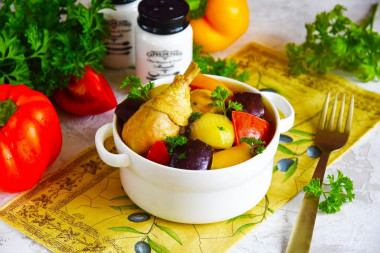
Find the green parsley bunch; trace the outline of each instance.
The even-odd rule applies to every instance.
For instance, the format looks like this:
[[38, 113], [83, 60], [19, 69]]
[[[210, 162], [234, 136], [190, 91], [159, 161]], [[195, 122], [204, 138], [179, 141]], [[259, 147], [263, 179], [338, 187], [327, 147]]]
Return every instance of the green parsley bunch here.
[[24, 84], [49, 96], [56, 89], [68, 86], [71, 75], [81, 78], [85, 72], [85, 66], [89, 66], [99, 72], [103, 66], [99, 63], [107, 50], [102, 40], [108, 37], [108, 26], [100, 10], [113, 7], [109, 0], [92, 0], [89, 9], [74, 0], [35, 0], [31, 1], [17, 0], [0, 0], [0, 83]]
[[373, 24], [378, 5], [379, 4], [375, 4], [370, 15], [359, 24], [353, 23], [350, 19], [343, 15], [344, 7], [340, 5], [336, 5], [332, 11], [318, 14], [314, 23], [310, 24], [306, 24], [307, 33], [305, 42], [298, 46], [294, 43], [290, 43], [286, 45], [286, 53], [289, 60], [290, 73], [296, 76], [310, 71], [314, 71], [318, 73], [324, 73], [339, 69], [353, 74], [360, 80], [364, 82], [370, 81], [376, 78], [380, 79], [380, 37], [378, 33], [373, 30]]

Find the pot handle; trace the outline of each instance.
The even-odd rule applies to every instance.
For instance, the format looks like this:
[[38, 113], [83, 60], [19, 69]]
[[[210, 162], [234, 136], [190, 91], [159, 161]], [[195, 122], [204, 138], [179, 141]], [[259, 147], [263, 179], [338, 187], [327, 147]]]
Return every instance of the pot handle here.
[[107, 164], [113, 167], [128, 167], [130, 164], [130, 159], [128, 154], [114, 154], [109, 152], [104, 146], [104, 140], [113, 135], [113, 130], [112, 123], [107, 123], [98, 129], [95, 135], [95, 145], [98, 153], [101, 159]]
[[286, 131], [290, 130], [294, 123], [295, 113], [293, 108], [286, 98], [276, 93], [272, 92], [267, 92], [263, 91], [260, 93], [264, 93], [264, 95], [268, 100], [274, 104], [276, 108], [282, 112], [286, 118], [280, 119], [279, 126], [279, 132], [282, 133], [286, 132]]

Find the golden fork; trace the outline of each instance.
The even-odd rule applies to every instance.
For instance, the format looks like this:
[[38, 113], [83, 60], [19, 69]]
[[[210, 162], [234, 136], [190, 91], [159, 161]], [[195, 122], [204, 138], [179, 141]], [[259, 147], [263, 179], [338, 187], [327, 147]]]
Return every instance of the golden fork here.
[[[329, 157], [332, 152], [341, 148], [345, 145], [348, 139], [352, 122], [354, 106], [354, 98], [352, 95], [351, 99], [346, 122], [344, 131], [342, 131], [345, 97], [345, 93], [343, 96], [339, 115], [336, 127], [334, 129], [334, 121], [337, 104], [338, 95], [335, 96], [335, 100], [330, 115], [329, 121], [326, 120], [329, 105], [330, 93], [328, 93], [321, 114], [315, 137], [315, 142], [322, 151], [320, 158], [312, 178], [319, 178], [321, 185], [323, 180]], [[299, 253], [309, 252], [311, 243], [317, 210], [319, 202], [319, 197], [306, 193], [303, 200], [296, 222], [290, 237], [286, 251], [288, 253], [301, 252]]]

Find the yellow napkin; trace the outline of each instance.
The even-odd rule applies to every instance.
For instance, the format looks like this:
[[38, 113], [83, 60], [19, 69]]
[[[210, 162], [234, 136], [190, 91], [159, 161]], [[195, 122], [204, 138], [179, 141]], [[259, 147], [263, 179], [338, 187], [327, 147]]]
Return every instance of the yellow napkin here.
[[[292, 142], [281, 143], [275, 158], [275, 166], [271, 186], [265, 198], [255, 207], [247, 213], [230, 220], [206, 225], [189, 225], [174, 223], [147, 214], [128, 199], [121, 186], [118, 169], [108, 166], [101, 161], [94, 147], [84, 151], [70, 161], [58, 172], [42, 180], [37, 186], [21, 195], [9, 203], [0, 210], [0, 218], [36, 241], [55, 252], [133, 252], [138, 248], [137, 252], [145, 247], [150, 247], [157, 252], [225, 252], [261, 221], [288, 201], [310, 180], [318, 159], [309, 156], [314, 137], [316, 123], [327, 91], [355, 94], [355, 109], [353, 127], [348, 144], [341, 151], [333, 153], [330, 163], [341, 155], [371, 128], [377, 124], [380, 118], [380, 95], [363, 90], [340, 77], [332, 74], [321, 76], [306, 75], [296, 78], [289, 76], [286, 58], [283, 55], [256, 44], [251, 43], [232, 56], [239, 64], [240, 69], [248, 69], [250, 73], [249, 84], [259, 89], [271, 89], [286, 97], [294, 107], [296, 114], [294, 127], [281, 138]], [[105, 143], [109, 149], [115, 148], [111, 139]]]

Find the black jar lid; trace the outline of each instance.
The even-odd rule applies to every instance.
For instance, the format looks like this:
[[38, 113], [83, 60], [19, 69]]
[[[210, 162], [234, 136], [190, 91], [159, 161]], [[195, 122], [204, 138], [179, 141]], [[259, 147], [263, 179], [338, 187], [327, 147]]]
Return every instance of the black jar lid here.
[[137, 21], [139, 26], [144, 30], [151, 33], [164, 35], [177, 33], [185, 29], [189, 25], [189, 21], [187, 17], [189, 10], [189, 6], [185, 0], [144, 0], [139, 3], [138, 8], [139, 15]]
[[112, 4], [116, 5], [120, 5], [130, 3], [135, 1], [137, 0], [112, 0]]

